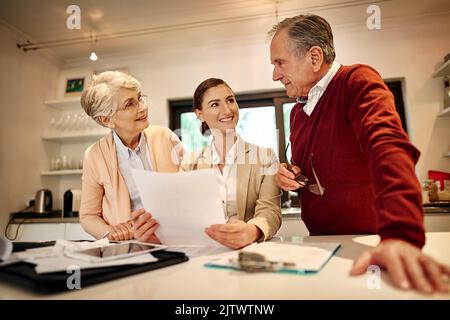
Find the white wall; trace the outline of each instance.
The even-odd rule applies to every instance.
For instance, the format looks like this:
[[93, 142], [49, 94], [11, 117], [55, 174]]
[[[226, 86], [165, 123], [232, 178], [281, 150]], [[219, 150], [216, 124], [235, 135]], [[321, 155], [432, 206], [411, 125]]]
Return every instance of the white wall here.
[[[383, 78], [403, 78], [405, 90], [404, 94], [410, 138], [422, 153], [417, 168], [419, 178], [424, 179], [429, 169], [450, 171], [450, 158], [445, 158], [441, 155], [450, 150], [450, 118], [436, 118], [443, 105], [443, 85], [442, 78], [432, 78], [432, 74], [445, 55], [450, 52], [450, 11], [437, 15], [428, 15], [408, 17], [399, 19], [384, 19], [381, 30], [368, 30], [363, 23], [333, 25], [338, 62], [345, 64], [360, 63], [370, 64], [379, 70]], [[198, 39], [207, 38], [211, 40], [192, 43], [183, 43], [183, 39], [174, 33], [166, 34], [174, 41], [171, 47], [164, 47], [152, 44], [148, 52], [134, 53], [127, 51], [114, 56], [102, 57], [94, 64], [89, 62], [86, 58], [68, 63], [65, 72], [75, 74], [94, 70], [128, 66], [131, 73], [141, 81], [145, 91], [150, 94], [151, 106], [151, 124], [168, 126], [168, 99], [191, 96], [197, 85], [203, 80], [211, 76], [220, 77], [227, 81], [236, 92], [281, 88], [280, 85], [272, 82], [272, 67], [269, 61], [269, 50], [265, 32], [270, 28], [271, 22], [261, 27], [261, 34], [244, 38], [237, 35], [231, 36], [224, 40], [212, 37], [213, 32], [207, 34], [204, 29], [190, 31], [198, 34]], [[323, 15], [331, 21], [336, 20], [337, 16], [346, 12], [335, 12], [336, 17]]]
[[17, 33], [0, 24], [0, 110], [0, 231], [2, 235], [9, 217], [10, 212], [23, 209], [27, 200], [34, 197], [36, 190], [42, 187], [40, 174], [47, 164], [47, 153], [40, 137], [48, 120], [48, 114], [43, 105], [45, 99], [55, 94], [59, 69], [57, 65], [35, 53], [23, 53], [16, 48]]

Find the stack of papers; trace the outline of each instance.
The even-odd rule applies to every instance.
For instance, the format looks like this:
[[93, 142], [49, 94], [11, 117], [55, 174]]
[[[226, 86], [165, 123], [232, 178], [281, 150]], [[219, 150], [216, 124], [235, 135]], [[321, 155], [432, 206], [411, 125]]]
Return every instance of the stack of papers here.
[[64, 240], [56, 240], [55, 246], [30, 249], [20, 252], [14, 253], [15, 258], [35, 265], [35, 271], [39, 274], [66, 271], [70, 268], [77, 267], [80, 269], [87, 269], [134, 264], [142, 264], [156, 261], [159, 260], [149, 253], [144, 255], [133, 256], [129, 258], [120, 259], [111, 261], [99, 262], [93, 262], [83, 261], [67, 257], [64, 254], [65, 251], [74, 251], [87, 249], [104, 246], [109, 244], [108, 238], [104, 238], [94, 242], [84, 241], [86, 242], [75, 242]]
[[274, 262], [283, 267], [276, 270], [282, 272], [307, 273], [311, 273], [320, 271], [328, 261], [340, 247], [340, 243], [304, 243], [298, 244], [275, 242], [263, 242], [250, 245], [239, 251], [235, 251], [231, 253], [211, 260], [204, 265], [209, 267], [230, 268], [237, 268], [236, 263], [238, 260], [239, 252], [255, 253], [263, 256], [268, 261]]

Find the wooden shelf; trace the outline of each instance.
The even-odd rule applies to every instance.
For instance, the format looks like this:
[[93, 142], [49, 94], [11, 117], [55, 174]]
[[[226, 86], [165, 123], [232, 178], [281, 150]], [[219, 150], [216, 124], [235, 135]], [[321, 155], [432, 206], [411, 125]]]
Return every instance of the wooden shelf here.
[[442, 77], [446, 75], [450, 75], [450, 60], [449, 60], [443, 64], [433, 75], [433, 77]]
[[450, 107], [448, 107], [442, 111], [437, 115], [440, 117], [450, 117]]
[[64, 170], [46, 171], [41, 173], [42, 176], [56, 176], [73, 175], [80, 175], [82, 174], [82, 170], [80, 169], [75, 169], [73, 170]]
[[63, 143], [64, 142], [85, 142], [94, 141], [99, 139], [103, 137], [107, 134], [109, 133], [109, 131], [105, 131], [103, 132], [93, 133], [81, 134], [75, 135], [71, 134], [49, 135], [42, 137], [43, 140], [48, 141]]
[[68, 98], [56, 100], [49, 100], [44, 102], [46, 106], [57, 109], [62, 110], [73, 110], [80, 109], [81, 111], [81, 103], [80, 101], [81, 97], [75, 97], [71, 98]]

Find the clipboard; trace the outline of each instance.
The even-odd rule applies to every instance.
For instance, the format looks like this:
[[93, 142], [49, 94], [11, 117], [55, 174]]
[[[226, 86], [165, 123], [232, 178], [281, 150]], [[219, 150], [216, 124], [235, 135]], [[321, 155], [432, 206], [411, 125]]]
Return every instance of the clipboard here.
[[286, 273], [301, 275], [314, 274], [319, 273], [333, 256], [334, 256], [341, 246], [341, 244], [328, 242], [316, 243], [311, 242], [301, 243], [277, 242], [273, 241], [271, 242], [255, 243], [228, 256], [222, 257], [218, 257], [204, 264], [205, 267], [219, 269], [230, 269], [249, 272], [263, 272]]
[[[59, 272], [43, 274], [37, 274], [34, 269], [35, 265], [25, 262], [20, 262], [0, 268], [0, 281], [8, 282], [14, 285], [24, 287], [33, 291], [43, 293], [54, 293], [58, 292], [71, 291], [67, 286], [67, 279], [71, 274], [64, 272]], [[109, 267], [90, 269], [81, 269], [81, 289], [96, 284], [140, 273], [158, 269], [188, 261], [188, 257], [183, 252], [165, 251], [159, 251], [151, 253], [159, 260], [151, 263], [136, 265], [128, 265]], [[46, 245], [33, 244], [18, 244], [21, 249], [37, 247]]]

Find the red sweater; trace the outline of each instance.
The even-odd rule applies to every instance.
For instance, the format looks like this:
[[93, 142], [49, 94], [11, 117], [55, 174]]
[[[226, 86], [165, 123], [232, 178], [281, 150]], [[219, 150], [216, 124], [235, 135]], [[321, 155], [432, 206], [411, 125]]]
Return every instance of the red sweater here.
[[307, 116], [298, 102], [291, 111], [291, 128], [292, 162], [301, 168], [303, 174], [314, 183], [309, 154], [314, 153], [313, 161], [315, 170], [321, 184], [325, 189], [324, 196], [319, 196], [301, 188], [299, 193], [302, 209], [302, 218], [312, 235], [337, 234], [363, 234], [378, 233], [382, 239], [393, 238], [403, 239], [419, 247], [423, 246], [425, 242], [420, 184], [415, 176], [414, 167], [421, 153], [409, 141], [396, 110], [393, 96], [377, 72], [369, 66], [361, 65], [341, 66], [317, 104], [311, 116]]

